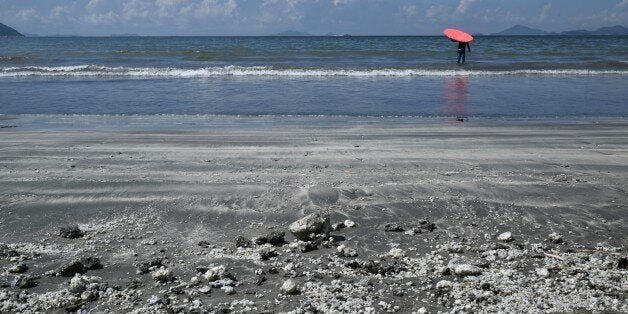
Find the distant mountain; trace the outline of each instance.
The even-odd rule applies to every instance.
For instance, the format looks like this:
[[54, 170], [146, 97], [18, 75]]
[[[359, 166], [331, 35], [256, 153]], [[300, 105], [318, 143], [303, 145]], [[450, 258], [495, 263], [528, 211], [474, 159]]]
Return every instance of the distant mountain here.
[[22, 37], [24, 36], [14, 29], [1, 23], [0, 24], [0, 37]]
[[615, 26], [598, 28], [599, 29], [593, 31], [581, 30], [562, 32], [561, 35], [584, 35], [595, 36], [624, 35], [628, 35], [628, 28], [620, 25]]
[[575, 30], [565, 31], [560, 33], [548, 32], [538, 29], [531, 28], [524, 26], [520, 25], [516, 25], [512, 27], [500, 32], [492, 34], [490, 35], [503, 36], [529, 36], [552, 35], [579, 36], [617, 36], [628, 35], [628, 28], [623, 26], [619, 25], [608, 27], [603, 27], [593, 31], [585, 30]]
[[548, 35], [553, 34], [539, 29], [530, 28], [525, 26], [520, 25], [516, 25], [512, 27], [497, 33], [496, 33], [490, 35], [501, 36], [529, 36]]
[[129, 33], [131, 34], [112, 34], [108, 37], [141, 37], [141, 35], [137, 34]]
[[296, 31], [292, 30], [288, 30], [276, 34], [270, 35], [273, 36], [313, 36], [312, 34], [305, 32]]
[[323, 35], [324, 36], [341, 36], [332, 32], [330, 32]]

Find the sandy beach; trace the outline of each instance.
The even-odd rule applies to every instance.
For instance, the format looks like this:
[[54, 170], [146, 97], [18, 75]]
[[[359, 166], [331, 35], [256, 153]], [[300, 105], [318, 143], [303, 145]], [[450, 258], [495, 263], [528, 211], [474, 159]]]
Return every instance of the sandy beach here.
[[[0, 312], [90, 311], [95, 312], [243, 312], [258, 313], [373, 312], [431, 313], [459, 311], [474, 312], [628, 312], [628, 262], [625, 250], [628, 242], [628, 120], [589, 121], [531, 121], [512, 123], [464, 123], [370, 124], [346, 126], [291, 126], [159, 131], [84, 131], [0, 129], [0, 244]], [[291, 223], [311, 213], [329, 213], [332, 231], [308, 242], [298, 241], [289, 229]]]

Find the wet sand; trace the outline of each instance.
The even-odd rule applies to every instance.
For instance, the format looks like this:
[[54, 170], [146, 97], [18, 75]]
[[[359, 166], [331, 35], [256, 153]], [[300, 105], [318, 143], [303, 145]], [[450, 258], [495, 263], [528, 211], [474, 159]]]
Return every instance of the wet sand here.
[[[0, 311], [81, 310], [125, 312], [182, 311], [236, 312], [329, 311], [365, 312], [534, 311], [627, 311], [628, 275], [626, 260], [628, 201], [628, 120], [600, 122], [549, 122], [370, 125], [347, 126], [267, 127], [164, 131], [72, 131], [0, 129], [0, 243]], [[330, 236], [312, 244], [318, 249], [307, 252], [288, 230], [289, 223], [315, 211], [330, 212], [332, 225], [351, 219], [357, 225], [332, 231]], [[69, 262], [86, 257], [99, 258], [103, 269], [84, 269], [74, 278], [57, 275]], [[236, 237], [253, 238], [284, 231], [286, 243], [236, 246]], [[85, 235], [72, 239], [58, 236], [60, 228], [77, 225]], [[299, 286], [294, 295], [280, 291], [283, 283], [290, 278]], [[225, 272], [203, 279], [210, 267], [224, 265]], [[8, 270], [21, 262], [29, 268], [23, 274]], [[142, 262], [160, 260], [139, 275]], [[393, 223], [404, 230], [388, 231]], [[340, 245], [358, 254], [347, 255]]]

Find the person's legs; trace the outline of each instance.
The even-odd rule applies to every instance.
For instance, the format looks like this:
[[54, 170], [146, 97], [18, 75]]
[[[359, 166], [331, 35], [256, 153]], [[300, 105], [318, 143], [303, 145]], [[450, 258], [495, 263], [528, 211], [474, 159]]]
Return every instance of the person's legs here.
[[459, 52], [458, 59], [457, 58], [457, 63], [460, 63], [462, 59], [464, 54]]
[[462, 63], [464, 63], [465, 62], [466, 54], [464, 53], [460, 54], [462, 55]]

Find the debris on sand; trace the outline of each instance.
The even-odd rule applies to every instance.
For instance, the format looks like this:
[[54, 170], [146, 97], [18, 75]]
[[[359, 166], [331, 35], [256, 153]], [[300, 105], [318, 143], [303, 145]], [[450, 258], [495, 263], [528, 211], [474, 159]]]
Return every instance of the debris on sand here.
[[79, 238], [84, 236], [84, 232], [77, 226], [66, 226], [68, 227], [64, 227], [60, 228], [59, 235], [60, 236], [64, 238], [75, 239], [75, 238]]
[[514, 240], [514, 238], [511, 232], [506, 232], [502, 233], [497, 236], [497, 240], [499, 241], [506, 242], [510, 242]]
[[320, 235], [325, 235], [326, 237], [329, 233], [331, 228], [330, 217], [329, 213], [324, 213], [320, 211], [316, 212], [308, 215], [292, 223], [289, 227], [290, 232], [298, 239], [303, 241], [307, 241], [315, 238]]

